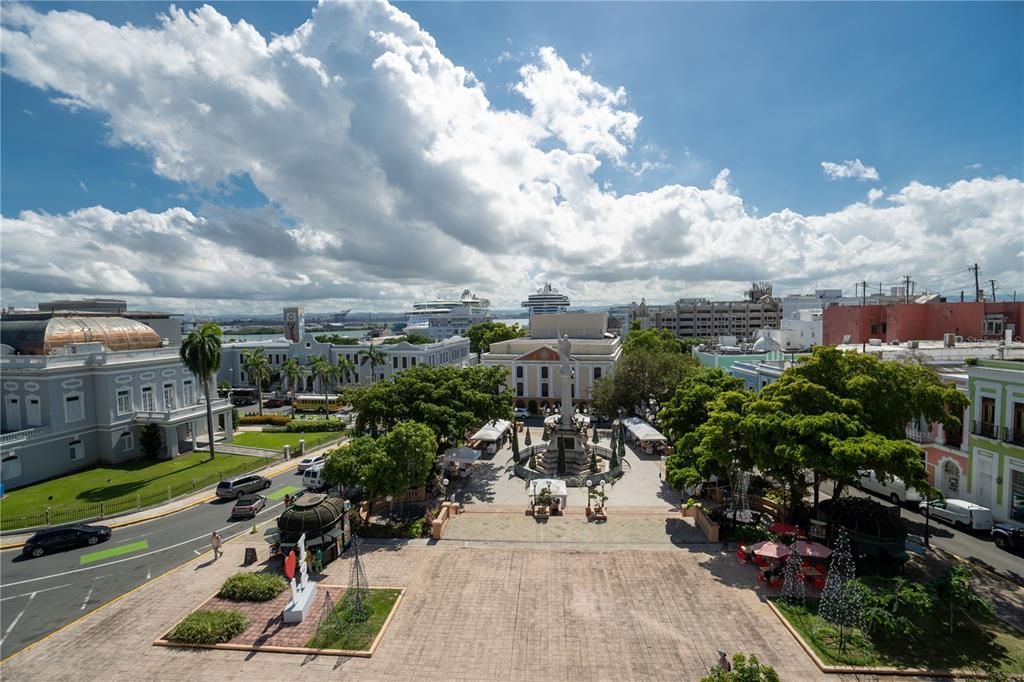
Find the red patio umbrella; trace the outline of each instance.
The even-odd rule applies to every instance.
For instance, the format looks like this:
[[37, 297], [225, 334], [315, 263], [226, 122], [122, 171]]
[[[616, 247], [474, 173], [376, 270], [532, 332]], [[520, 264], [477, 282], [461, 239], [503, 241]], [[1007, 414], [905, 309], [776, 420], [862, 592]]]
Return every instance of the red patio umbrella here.
[[820, 558], [824, 559], [831, 556], [832, 550], [825, 546], [819, 543], [800, 540], [794, 543], [791, 547], [792, 550], [798, 552], [801, 557]]
[[778, 522], [771, 524], [768, 528], [768, 530], [779, 535], [793, 535], [797, 533], [799, 529], [795, 526], [791, 524], [783, 522]]
[[784, 544], [772, 541], [761, 541], [751, 547], [751, 551], [756, 555], [779, 559], [788, 556], [791, 552], [790, 548]]

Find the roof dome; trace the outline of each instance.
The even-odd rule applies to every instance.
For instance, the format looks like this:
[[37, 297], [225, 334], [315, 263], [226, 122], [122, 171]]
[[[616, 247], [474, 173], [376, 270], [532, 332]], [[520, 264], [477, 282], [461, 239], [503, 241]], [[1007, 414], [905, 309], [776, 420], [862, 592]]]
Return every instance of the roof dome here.
[[287, 509], [278, 517], [277, 524], [283, 541], [290, 541], [298, 538], [301, 534], [305, 533], [309, 536], [319, 535], [335, 526], [345, 513], [346, 503], [344, 499], [318, 494], [301, 496]]
[[3, 343], [9, 345], [19, 354], [44, 355], [70, 344], [98, 342], [111, 351], [119, 351], [158, 348], [161, 344], [161, 336], [153, 329], [140, 321], [119, 317], [53, 317], [45, 319], [5, 321], [0, 329]]

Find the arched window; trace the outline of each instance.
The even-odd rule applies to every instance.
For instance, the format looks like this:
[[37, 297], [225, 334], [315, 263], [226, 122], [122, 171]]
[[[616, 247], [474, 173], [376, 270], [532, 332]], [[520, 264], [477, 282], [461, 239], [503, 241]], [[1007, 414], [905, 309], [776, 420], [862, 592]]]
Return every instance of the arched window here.
[[947, 492], [954, 493], [958, 493], [959, 487], [960, 470], [958, 465], [952, 461], [946, 461], [943, 467], [945, 488]]

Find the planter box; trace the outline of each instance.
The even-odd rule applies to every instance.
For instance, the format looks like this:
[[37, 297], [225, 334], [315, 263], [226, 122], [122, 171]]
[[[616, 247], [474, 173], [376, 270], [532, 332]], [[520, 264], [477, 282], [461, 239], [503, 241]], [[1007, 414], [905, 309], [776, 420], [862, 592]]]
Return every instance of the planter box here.
[[705, 535], [708, 542], [719, 542], [720, 527], [718, 523], [713, 522], [708, 515], [704, 512], [703, 508], [693, 507], [697, 510], [694, 517], [697, 525]]
[[536, 505], [533, 508], [533, 516], [538, 518], [541, 517], [548, 517], [550, 514], [550, 509], [548, 506]]
[[695, 505], [690, 507], [683, 507], [682, 514], [684, 518], [693, 518], [697, 515], [697, 511], [700, 507]]

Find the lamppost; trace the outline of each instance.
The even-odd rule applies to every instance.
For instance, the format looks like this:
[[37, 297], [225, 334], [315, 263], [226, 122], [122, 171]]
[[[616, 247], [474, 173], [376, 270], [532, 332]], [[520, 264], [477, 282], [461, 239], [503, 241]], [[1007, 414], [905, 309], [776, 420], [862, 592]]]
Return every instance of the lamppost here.
[[925, 527], [924, 544], [926, 548], [930, 548], [930, 495], [927, 491], [925, 494], [925, 521], [926, 519]]
[[593, 485], [593, 480], [587, 479], [585, 483], [587, 490], [587, 509], [588, 517], [591, 510], [591, 489]]
[[736, 479], [738, 476], [738, 459], [734, 457], [733, 462], [733, 479], [731, 482], [731, 501], [733, 509], [732, 522], [732, 531], [735, 535], [737, 526], [737, 483]]
[[386, 498], [387, 503], [388, 501], [389, 507], [389, 521], [391, 521], [393, 517], [392, 512], [392, 508], [393, 496], [391, 495], [387, 495]]

